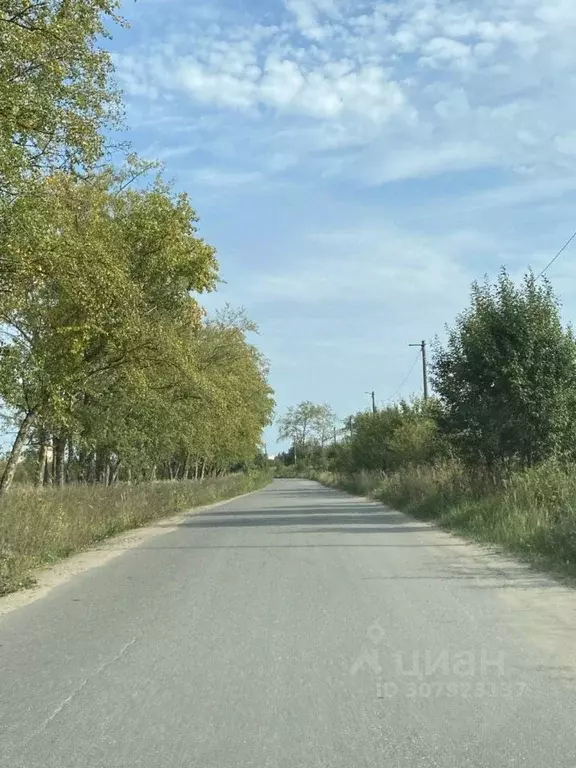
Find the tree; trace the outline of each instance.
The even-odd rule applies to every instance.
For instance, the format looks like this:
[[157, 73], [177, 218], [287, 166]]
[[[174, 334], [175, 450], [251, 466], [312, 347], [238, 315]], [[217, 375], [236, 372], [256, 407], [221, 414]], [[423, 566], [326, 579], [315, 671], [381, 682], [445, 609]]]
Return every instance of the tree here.
[[17, 188], [22, 181], [28, 182], [37, 174], [45, 175], [57, 169], [75, 171], [89, 167], [102, 156], [105, 144], [103, 129], [118, 123], [120, 112], [119, 97], [111, 82], [112, 64], [110, 55], [100, 47], [100, 40], [109, 37], [109, 22], [122, 23], [116, 12], [120, 4], [117, 0], [2, 0], [0, 11], [0, 47], [2, 59], [0, 83], [0, 194]]
[[319, 410], [313, 422], [313, 428], [316, 436], [320, 444], [322, 450], [328, 442], [334, 440], [334, 432], [336, 428], [337, 420], [336, 414], [330, 406], [326, 403], [321, 405]]
[[573, 454], [576, 434], [576, 346], [571, 330], [563, 328], [558, 304], [548, 282], [538, 283], [531, 272], [517, 286], [503, 269], [496, 283], [473, 284], [470, 307], [458, 317], [454, 327], [448, 330], [448, 340], [444, 347], [437, 345], [433, 366], [433, 382], [442, 404], [441, 427], [464, 459], [475, 464], [481, 463], [491, 468], [534, 465], [553, 455]]
[[37, 422], [59, 433], [70, 429], [78, 406], [99, 397], [116, 369], [130, 371], [138, 386], [145, 387], [150, 369], [168, 368], [189, 369], [189, 334], [201, 325], [202, 309], [190, 293], [213, 289], [218, 273], [214, 250], [195, 235], [197, 217], [185, 195], [174, 195], [159, 177], [148, 188], [133, 190], [125, 185], [135, 175], [132, 166], [119, 173], [106, 169], [86, 182], [64, 174], [55, 175], [13, 200], [0, 237], [0, 247], [9, 262], [18, 265], [10, 292], [0, 292], [0, 320], [2, 327], [0, 354], [0, 398], [21, 416], [20, 428], [0, 486], [0, 492], [10, 485], [13, 469], [32, 427]]
[[278, 420], [279, 432], [279, 440], [289, 440], [294, 448], [295, 460], [309, 449], [316, 440], [323, 447], [335, 423], [336, 416], [327, 404], [315, 404], [310, 401], [305, 401], [296, 406], [290, 407], [284, 416]]
[[446, 446], [439, 432], [438, 420], [440, 411], [438, 399], [434, 398], [415, 398], [411, 402], [401, 401], [399, 405], [402, 418], [389, 440], [388, 446], [393, 458], [393, 463], [398, 467], [408, 465], [417, 466], [434, 462], [446, 455]]
[[437, 460], [444, 453], [445, 447], [438, 433], [438, 402], [434, 397], [425, 401], [419, 397], [409, 401], [402, 401], [375, 413], [363, 411], [346, 419], [343, 439], [330, 452], [330, 463], [337, 472], [352, 473], [362, 471], [391, 471], [406, 465], [419, 465]]
[[395, 406], [380, 410], [375, 413], [367, 412], [358, 413], [354, 418], [353, 431], [349, 446], [349, 459], [351, 463], [350, 470], [355, 471], [363, 470], [378, 471], [391, 469], [396, 464], [395, 455], [390, 445], [393, 435], [402, 424], [402, 414], [399, 407]]

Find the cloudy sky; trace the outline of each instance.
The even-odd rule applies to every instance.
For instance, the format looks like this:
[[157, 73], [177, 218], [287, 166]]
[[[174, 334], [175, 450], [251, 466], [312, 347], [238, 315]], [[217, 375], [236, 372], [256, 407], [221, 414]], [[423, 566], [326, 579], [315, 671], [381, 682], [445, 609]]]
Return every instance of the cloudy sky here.
[[[367, 390], [375, 389], [378, 402], [419, 390], [419, 366], [406, 378], [417, 353], [407, 343], [433, 339], [467, 302], [469, 283], [487, 273], [494, 277], [502, 263], [518, 276], [530, 265], [539, 271], [576, 228], [576, 2], [572, 0], [223, 0], [140, 0], [123, 8], [132, 28], [115, 34], [113, 45], [118, 79], [125, 93], [130, 138], [141, 155], [162, 160], [179, 187], [187, 190], [201, 218], [201, 234], [218, 248], [225, 285], [207, 303], [212, 308], [226, 301], [244, 306], [260, 327], [259, 345], [269, 358], [279, 411], [304, 399], [330, 402], [341, 416], [368, 406]], [[575, 250], [568, 250], [549, 272], [568, 321], [576, 318]], [[275, 429], [267, 433], [269, 451], [274, 451]]]

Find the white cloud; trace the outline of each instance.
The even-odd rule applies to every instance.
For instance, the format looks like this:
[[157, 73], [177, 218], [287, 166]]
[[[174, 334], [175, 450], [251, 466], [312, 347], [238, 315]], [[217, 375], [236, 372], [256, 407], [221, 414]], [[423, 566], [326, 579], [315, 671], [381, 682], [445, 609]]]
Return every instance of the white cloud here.
[[212, 187], [220, 187], [227, 188], [256, 183], [262, 181], [263, 175], [258, 172], [252, 172], [228, 170], [224, 170], [220, 168], [207, 167], [195, 170], [190, 177], [197, 183]]
[[487, 246], [486, 238], [475, 232], [458, 231], [446, 236], [428, 237], [404, 231], [389, 221], [379, 226], [372, 222], [355, 221], [355, 226], [349, 229], [335, 229], [328, 232], [313, 232], [297, 247], [302, 256], [282, 261], [279, 266], [257, 276], [247, 289], [247, 294], [251, 301], [272, 304], [279, 302], [321, 306], [359, 301], [366, 307], [373, 303], [385, 304], [391, 312], [425, 294], [427, 302], [436, 303], [457, 287], [466, 290], [470, 277], [458, 259], [464, 247], [471, 252], [482, 252]]
[[495, 164], [496, 156], [491, 149], [477, 142], [453, 142], [422, 148], [417, 148], [404, 149], [395, 153], [389, 158], [383, 158], [379, 164], [372, 158], [364, 177], [368, 183], [377, 184], [415, 177], [424, 178], [443, 172], [458, 171], [481, 168]]
[[422, 49], [423, 55], [420, 60], [423, 64], [424, 63], [439, 67], [445, 65], [451, 65], [462, 66], [469, 60], [472, 54], [472, 50], [470, 46], [456, 40], [444, 37], [435, 37], [427, 43]]
[[177, 76], [183, 87], [195, 96], [199, 102], [234, 108], [246, 109], [253, 105], [256, 91], [256, 87], [250, 78], [245, 76], [237, 77], [225, 71], [211, 72], [194, 59], [188, 58], [181, 63]]
[[523, 179], [517, 183], [494, 187], [489, 190], [469, 195], [464, 203], [469, 209], [477, 209], [523, 207], [550, 201], [554, 201], [576, 192], [576, 177], [572, 175], [545, 179], [537, 178], [530, 181]]
[[[177, 71], [177, 79], [186, 91], [200, 102], [245, 110], [258, 107], [268, 107], [283, 112], [296, 114], [329, 121], [350, 114], [358, 118], [384, 123], [394, 116], [402, 113], [406, 106], [406, 99], [399, 84], [387, 79], [381, 68], [370, 66], [354, 69], [353, 63], [333, 62], [311, 69], [294, 60], [271, 54], [259, 68], [248, 53], [244, 59], [221, 51], [217, 56], [211, 55], [207, 65], [191, 57], [183, 58]], [[220, 65], [221, 56], [227, 62]]]
[[286, 7], [294, 16], [298, 30], [304, 35], [313, 40], [321, 40], [327, 37], [331, 33], [331, 28], [327, 25], [320, 22], [323, 16], [332, 19], [340, 17], [339, 16], [336, 0], [285, 0]]
[[[181, 5], [182, 28], [169, 30], [152, 46], [127, 52], [117, 58], [119, 72], [126, 89], [135, 99], [165, 102], [168, 95], [184, 114], [207, 108], [233, 114], [237, 132], [247, 136], [255, 149], [258, 136], [261, 143], [254, 155], [256, 170], [317, 164], [322, 175], [349, 174], [357, 167], [357, 179], [372, 183], [492, 166], [516, 173], [546, 175], [570, 168], [574, 152], [573, 126], [576, 122], [576, 105], [567, 97], [576, 81], [576, 56], [572, 23], [576, 21], [576, 4], [571, 0], [461, 0], [457, 3], [417, 0], [352, 2], [348, 0], [284, 0], [284, 15], [270, 23], [255, 18], [253, 25], [220, 8], [205, 21]], [[362, 157], [345, 155], [350, 148], [362, 149]], [[288, 166], [273, 159], [290, 156]]]
[[[168, 169], [189, 192], [202, 217], [202, 235], [217, 246], [226, 286], [205, 302], [211, 307], [225, 299], [244, 304], [261, 326], [260, 344], [272, 358], [273, 381], [282, 407], [302, 399], [329, 399], [343, 415], [365, 404], [363, 392], [376, 387], [378, 400], [393, 394], [414, 360], [407, 342], [435, 336], [466, 302], [470, 281], [507, 263], [515, 276], [529, 264], [542, 269], [570, 234], [576, 189], [576, 105], [571, 97], [576, 79], [576, 0], [283, 0], [273, 3], [214, 1], [204, 18], [197, 2], [148, 3], [158, 14], [141, 26], [138, 17], [117, 60], [119, 76], [126, 87], [132, 124], [139, 132], [138, 141], [166, 158]], [[567, 320], [575, 316], [573, 252], [566, 252], [550, 272], [565, 304]], [[419, 386], [417, 369], [403, 394]], [[139, 29], [145, 34], [139, 45], [132, 42]]]

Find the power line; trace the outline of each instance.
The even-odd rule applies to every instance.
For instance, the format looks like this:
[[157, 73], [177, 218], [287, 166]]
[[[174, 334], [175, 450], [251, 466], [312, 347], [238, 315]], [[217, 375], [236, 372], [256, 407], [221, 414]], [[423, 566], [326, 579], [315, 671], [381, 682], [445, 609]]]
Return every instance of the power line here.
[[410, 369], [402, 382], [392, 396], [388, 398], [388, 402], [394, 399], [401, 390], [408, 380], [413, 371], [421, 356], [421, 352], [420, 349]]
[[537, 277], [536, 280], [540, 279], [546, 272], [549, 268], [559, 257], [568, 247], [576, 237], [576, 230], [569, 239], [562, 247], [558, 252], [545, 267]]

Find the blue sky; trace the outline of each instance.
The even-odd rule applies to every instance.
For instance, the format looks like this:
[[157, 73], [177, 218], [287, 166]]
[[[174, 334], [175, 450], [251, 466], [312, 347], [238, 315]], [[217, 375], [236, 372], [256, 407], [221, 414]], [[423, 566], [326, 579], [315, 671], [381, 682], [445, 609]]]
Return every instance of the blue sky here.
[[[225, 302], [243, 306], [260, 327], [259, 345], [270, 360], [279, 411], [304, 399], [330, 402], [341, 417], [368, 406], [367, 390], [375, 389], [378, 402], [419, 390], [419, 366], [397, 392], [416, 356], [407, 343], [433, 339], [467, 302], [470, 281], [507, 265], [513, 275], [521, 275], [528, 265], [540, 270], [576, 227], [576, 3], [572, 0], [409, 0], [381, 2], [338, 0], [140, 0], [123, 8], [132, 28], [114, 34], [113, 46], [118, 81], [125, 93], [130, 140], [142, 156], [161, 159], [179, 187], [187, 190], [201, 218], [201, 234], [217, 247], [225, 285], [205, 302], [211, 309]], [[568, 321], [576, 319], [575, 251], [567, 251], [549, 272]], [[270, 452], [275, 450], [275, 428], [266, 435]]]

